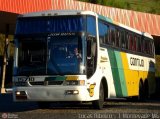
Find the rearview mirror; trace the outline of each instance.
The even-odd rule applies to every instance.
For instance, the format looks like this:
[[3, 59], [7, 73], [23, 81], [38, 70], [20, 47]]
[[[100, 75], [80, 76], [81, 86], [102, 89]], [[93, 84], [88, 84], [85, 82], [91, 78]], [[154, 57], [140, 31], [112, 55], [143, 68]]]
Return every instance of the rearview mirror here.
[[88, 36], [87, 41], [87, 58], [90, 59], [91, 59], [92, 55], [94, 57], [96, 53], [96, 42], [94, 42], [95, 38], [94, 36]]

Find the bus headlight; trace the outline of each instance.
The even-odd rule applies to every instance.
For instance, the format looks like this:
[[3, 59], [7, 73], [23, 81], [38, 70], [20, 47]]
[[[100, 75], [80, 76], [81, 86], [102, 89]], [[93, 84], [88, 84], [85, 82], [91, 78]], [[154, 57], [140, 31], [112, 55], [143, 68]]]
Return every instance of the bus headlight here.
[[67, 95], [75, 95], [79, 94], [79, 91], [77, 90], [66, 90], [65, 93]]
[[63, 84], [64, 85], [85, 85], [85, 80], [65, 80]]
[[27, 95], [25, 91], [16, 91], [15, 94], [17, 100], [27, 100]]

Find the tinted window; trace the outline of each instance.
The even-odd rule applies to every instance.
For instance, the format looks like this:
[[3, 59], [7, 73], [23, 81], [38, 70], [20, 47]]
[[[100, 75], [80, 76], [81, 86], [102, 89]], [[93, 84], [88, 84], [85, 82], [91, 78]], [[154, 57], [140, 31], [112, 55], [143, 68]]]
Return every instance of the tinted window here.
[[96, 36], [96, 21], [95, 17], [91, 16], [87, 16], [87, 32], [92, 35]]
[[[43, 17], [27, 18], [22, 18], [18, 19], [18, 20], [16, 28], [16, 34], [29, 34], [40, 33], [44, 33], [55, 32], [53, 33], [62, 32], [79, 32], [83, 31], [85, 27], [84, 26], [84, 17], [80, 16], [59, 16], [55, 17]], [[92, 21], [94, 20], [92, 20], [90, 21], [93, 27], [95, 27], [95, 26]]]
[[109, 27], [106, 23], [105, 25], [102, 21], [99, 21], [98, 25], [99, 33], [100, 44], [107, 44], [109, 41], [108, 42], [109, 38]]
[[116, 40], [115, 27], [114, 26], [110, 26], [110, 42], [112, 46], [115, 46], [116, 44]]
[[138, 52], [142, 52], [142, 40], [138, 35], [137, 40], [137, 50]]
[[115, 40], [117, 48], [118, 47], [120, 46], [121, 35], [121, 31], [120, 33], [119, 29], [116, 28], [115, 32], [116, 36], [116, 38], [115, 39], [117, 40]]

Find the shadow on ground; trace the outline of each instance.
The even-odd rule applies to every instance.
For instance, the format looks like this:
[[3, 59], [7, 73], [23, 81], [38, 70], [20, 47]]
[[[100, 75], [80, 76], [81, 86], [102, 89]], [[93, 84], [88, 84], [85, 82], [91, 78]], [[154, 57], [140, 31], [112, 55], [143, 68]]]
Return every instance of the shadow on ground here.
[[[104, 110], [113, 110], [113, 113], [115, 109], [117, 110], [119, 109], [123, 111], [126, 111], [124, 110], [129, 109], [131, 111], [137, 109], [148, 110], [153, 111], [151, 110], [158, 111], [160, 110], [160, 100], [148, 100], [145, 102], [131, 102], [124, 99], [116, 99], [114, 100], [106, 100], [104, 107]], [[0, 112], [22, 112], [38, 110], [39, 109], [37, 103], [33, 102], [13, 102], [12, 94], [1, 94], [0, 97]], [[55, 109], [59, 110], [68, 109], [74, 110], [72, 109], [78, 110], [76, 109], [85, 110], [96, 110], [92, 107], [91, 103], [66, 103], [68, 102], [64, 103], [61, 102], [57, 103], [52, 103], [50, 107], [47, 109]]]
[[33, 110], [37, 109], [37, 105], [35, 103], [31, 102], [13, 102], [13, 99], [12, 94], [0, 94], [0, 112], [23, 112], [24, 111]]

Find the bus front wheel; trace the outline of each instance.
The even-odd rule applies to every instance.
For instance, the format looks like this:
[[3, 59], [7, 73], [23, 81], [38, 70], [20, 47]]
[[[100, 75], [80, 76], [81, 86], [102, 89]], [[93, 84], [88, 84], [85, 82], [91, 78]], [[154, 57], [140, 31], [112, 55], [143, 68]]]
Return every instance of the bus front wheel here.
[[96, 109], [103, 109], [104, 99], [104, 90], [102, 82], [101, 81], [99, 92], [99, 100], [96, 100], [92, 102], [93, 107]]

